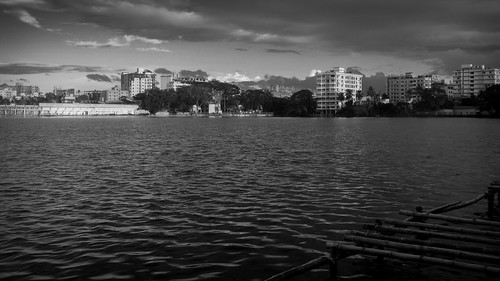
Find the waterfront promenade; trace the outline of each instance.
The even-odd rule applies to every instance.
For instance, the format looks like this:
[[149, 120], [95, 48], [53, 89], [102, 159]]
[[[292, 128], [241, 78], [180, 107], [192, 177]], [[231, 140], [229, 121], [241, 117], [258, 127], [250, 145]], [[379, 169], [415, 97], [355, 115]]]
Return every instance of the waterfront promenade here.
[[134, 104], [87, 104], [77, 103], [79, 104], [71, 103], [41, 103], [38, 105], [2, 105], [0, 108], [0, 116], [27, 116], [25, 117], [34, 116], [94, 116], [117, 115], [137, 115], [143, 112]]

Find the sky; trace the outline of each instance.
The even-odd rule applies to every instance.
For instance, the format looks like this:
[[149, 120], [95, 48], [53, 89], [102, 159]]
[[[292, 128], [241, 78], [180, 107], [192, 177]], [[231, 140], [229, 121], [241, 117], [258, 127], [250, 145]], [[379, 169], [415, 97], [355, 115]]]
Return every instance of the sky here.
[[139, 67], [155, 71], [203, 70], [212, 78], [228, 82], [260, 80], [269, 75], [304, 78], [318, 71], [326, 71], [336, 66], [353, 68], [368, 76], [381, 72], [387, 75], [404, 73], [449, 75], [463, 64], [484, 65], [495, 68], [500, 68], [500, 1], [494, 0], [254, 0], [83, 0], [74, 1], [54, 0], [0, 0], [0, 83], [36, 85], [44, 92], [52, 91], [54, 87], [83, 90], [106, 89], [119, 84], [120, 72], [133, 72]]

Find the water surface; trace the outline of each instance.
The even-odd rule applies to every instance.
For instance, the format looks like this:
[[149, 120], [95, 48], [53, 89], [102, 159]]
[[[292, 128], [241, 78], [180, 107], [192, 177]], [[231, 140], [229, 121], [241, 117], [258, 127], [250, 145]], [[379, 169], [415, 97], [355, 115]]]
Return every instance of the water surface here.
[[[428, 208], [450, 202], [470, 199], [484, 192], [491, 181], [500, 175], [500, 120], [447, 118], [366, 118], [336, 119], [252, 118], [186, 118], [106, 117], [100, 118], [0, 118], [0, 280], [261, 280], [322, 255], [326, 250], [324, 243], [341, 239], [346, 230], [361, 229], [361, 225], [382, 216], [396, 217], [399, 209], [412, 209], [418, 205]], [[426, 280], [430, 274], [444, 280], [466, 279], [485, 280], [483, 276], [454, 271], [448, 272], [431, 268], [415, 275], [415, 280]], [[459, 211], [459, 215], [471, 216], [486, 209], [486, 202], [467, 210]], [[400, 274], [378, 278], [390, 280], [409, 275], [403, 266]], [[302, 278], [325, 278], [326, 268]]]

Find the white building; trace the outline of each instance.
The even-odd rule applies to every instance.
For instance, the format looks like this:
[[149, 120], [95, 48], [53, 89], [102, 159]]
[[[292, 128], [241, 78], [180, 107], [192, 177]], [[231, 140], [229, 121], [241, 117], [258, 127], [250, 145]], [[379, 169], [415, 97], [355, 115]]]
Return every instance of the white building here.
[[0, 96], [1, 96], [6, 99], [10, 99], [16, 97], [17, 93], [17, 91], [16, 90], [11, 88], [12, 87], [7, 87], [0, 89]]
[[137, 70], [135, 73], [131, 73], [123, 72], [121, 75], [121, 90], [128, 91], [130, 96], [134, 96], [138, 94], [154, 88], [156, 83], [155, 74], [149, 71], [147, 71], [141, 68], [137, 68]]
[[340, 109], [342, 100], [339, 98], [341, 93], [345, 96], [346, 92], [351, 91], [354, 101], [357, 92], [362, 90], [362, 75], [347, 72], [343, 67], [336, 67], [324, 73], [316, 73], [316, 91], [313, 96], [317, 99], [317, 110], [324, 114], [328, 114], [333, 113], [339, 109]]
[[426, 75], [414, 76], [412, 72], [408, 72], [403, 75], [396, 75], [387, 77], [387, 82], [386, 87], [388, 97], [389, 95], [390, 102], [395, 104], [401, 102], [409, 102], [413, 97], [408, 95], [408, 91], [415, 90], [419, 87], [423, 89], [429, 89], [432, 87], [432, 83], [438, 82], [442, 82], [442, 78], [435, 75]]
[[480, 92], [491, 86], [496, 84], [500, 84], [500, 69], [486, 68], [484, 65], [474, 66], [471, 64], [463, 64], [460, 69], [453, 72], [453, 80], [454, 90], [453, 94], [455, 98], [465, 98], [469, 97], [473, 94], [477, 96]]

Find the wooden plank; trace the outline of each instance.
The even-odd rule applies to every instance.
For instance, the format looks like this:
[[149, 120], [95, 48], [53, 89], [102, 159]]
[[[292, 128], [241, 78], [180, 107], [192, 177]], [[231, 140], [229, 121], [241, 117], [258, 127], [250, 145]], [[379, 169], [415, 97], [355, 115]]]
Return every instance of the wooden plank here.
[[426, 213], [422, 213], [404, 210], [400, 210], [399, 213], [403, 215], [417, 217], [421, 218], [441, 220], [451, 222], [464, 223], [468, 224], [481, 225], [487, 226], [500, 227], [500, 222], [486, 220], [478, 219], [470, 219], [450, 216], [435, 214]]
[[495, 262], [496, 264], [500, 264], [500, 256], [496, 256], [477, 253], [457, 250], [443, 248], [409, 244], [389, 241], [357, 236], [348, 235], [343, 238], [348, 241], [379, 246], [401, 250], [405, 250], [422, 252], [432, 254], [444, 255], [444, 256], [448, 255], [454, 258], [465, 259], [469, 259], [481, 261]]
[[437, 247], [459, 250], [477, 252], [487, 254], [496, 255], [500, 255], [500, 248], [493, 247], [489, 245], [488, 247], [482, 247], [473, 245], [468, 243], [456, 244], [443, 241], [428, 240], [405, 238], [406, 237], [389, 236], [378, 233], [372, 232], [365, 232], [356, 230], [352, 230], [350, 234], [359, 236], [385, 240], [404, 243]]
[[432, 264], [477, 271], [493, 273], [500, 274], [500, 268], [492, 266], [487, 266], [478, 264], [461, 262], [460, 261], [448, 260], [440, 258], [430, 257], [425, 256], [421, 255], [417, 255], [377, 249], [361, 247], [345, 244], [338, 243], [331, 245], [332, 251], [332, 255], [336, 255], [335, 251], [347, 251], [352, 253], [372, 255], [375, 256], [392, 258], [410, 261], [419, 262], [424, 262]]
[[469, 234], [490, 237], [500, 237], [500, 232], [491, 231], [474, 229], [453, 227], [440, 225], [427, 223], [413, 222], [402, 220], [390, 219], [386, 218], [381, 221], [392, 224], [402, 226], [407, 226], [444, 231], [453, 232], [464, 234]]
[[376, 225], [367, 225], [368, 228], [383, 232], [397, 233], [401, 233], [415, 235], [420, 235], [432, 237], [463, 241], [480, 243], [494, 245], [500, 245], [500, 239], [491, 239], [464, 235], [444, 233], [431, 231], [427, 231], [412, 229], [403, 228], [391, 227]]

